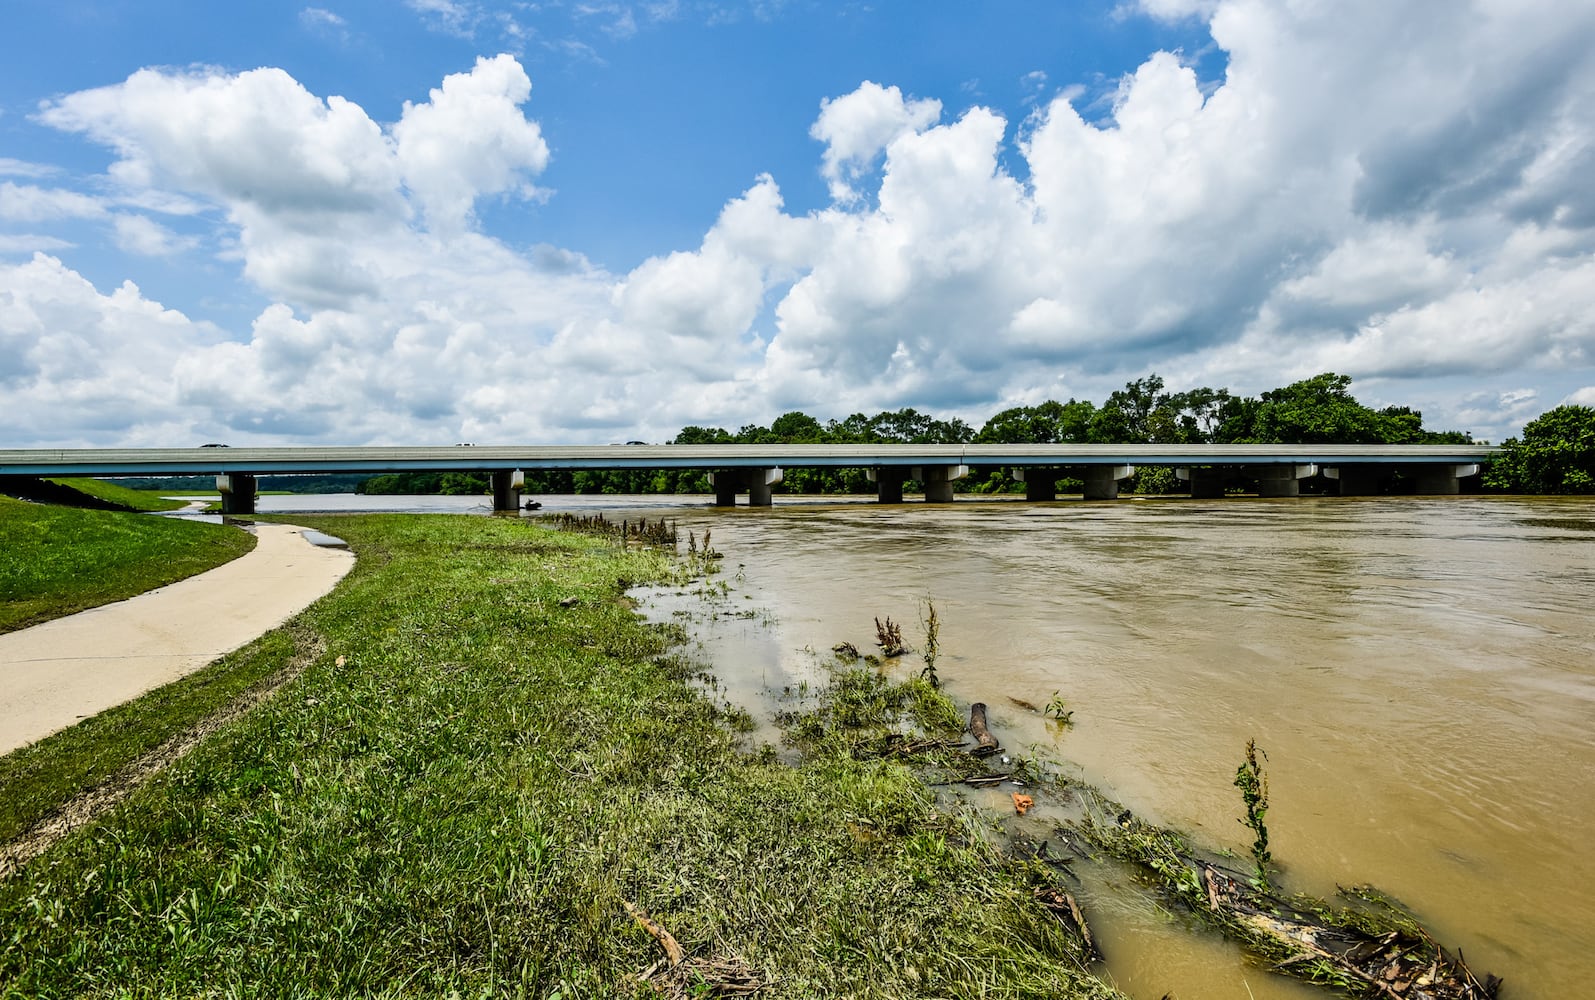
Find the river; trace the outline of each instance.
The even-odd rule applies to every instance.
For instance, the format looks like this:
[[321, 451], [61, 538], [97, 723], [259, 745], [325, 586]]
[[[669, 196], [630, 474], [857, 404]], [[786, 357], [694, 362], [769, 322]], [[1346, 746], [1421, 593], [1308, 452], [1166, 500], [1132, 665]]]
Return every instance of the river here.
[[[1474, 970], [1504, 976], [1509, 999], [1589, 996], [1595, 970], [1595, 506], [1589, 499], [1404, 498], [1020, 503], [963, 499], [953, 505], [838, 503], [778, 497], [773, 510], [680, 505], [681, 498], [543, 498], [546, 512], [563, 509], [671, 516], [726, 555], [724, 575], [753, 617], [724, 617], [705, 641], [728, 695], [757, 706], [818, 677], [817, 663], [837, 641], [871, 646], [874, 615], [894, 617], [917, 645], [924, 600], [933, 599], [941, 622], [940, 678], [956, 700], [987, 702], [1003, 743], [1061, 760], [1140, 814], [1244, 857], [1250, 842], [1233, 778], [1249, 738], [1267, 753], [1272, 849], [1286, 888], [1331, 896], [1336, 886], [1369, 883], [1411, 907], [1446, 946], [1461, 946]], [[1086, 885], [1113, 981], [1137, 999], [1303, 998], [1317, 993], [1251, 965], [1211, 934], [1191, 932], [1123, 876]], [[1059, 727], [1018, 703], [1044, 707], [1056, 694], [1074, 710], [1072, 727]], [[261, 509], [329, 509], [333, 498], [261, 497]]]

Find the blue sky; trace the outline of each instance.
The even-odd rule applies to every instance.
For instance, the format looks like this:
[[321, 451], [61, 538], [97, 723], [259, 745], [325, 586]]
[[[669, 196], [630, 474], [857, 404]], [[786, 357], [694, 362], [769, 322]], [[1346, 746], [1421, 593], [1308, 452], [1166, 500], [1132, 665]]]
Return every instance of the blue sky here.
[[1126, 380], [1157, 370], [1176, 388], [1207, 384], [1256, 393], [1326, 369], [1350, 374], [1365, 402], [1419, 405], [1434, 425], [1499, 439], [1562, 400], [1595, 402], [1594, 9], [1549, 3], [1128, 0], [1119, 3], [495, 2], [475, 0], [237, 4], [18, 1], [0, 39], [0, 405], [19, 417], [0, 428], [0, 446], [299, 442], [663, 440], [687, 422], [739, 426], [800, 408], [823, 418], [909, 405], [978, 422], [1005, 406], [1073, 396], [1099, 400]]

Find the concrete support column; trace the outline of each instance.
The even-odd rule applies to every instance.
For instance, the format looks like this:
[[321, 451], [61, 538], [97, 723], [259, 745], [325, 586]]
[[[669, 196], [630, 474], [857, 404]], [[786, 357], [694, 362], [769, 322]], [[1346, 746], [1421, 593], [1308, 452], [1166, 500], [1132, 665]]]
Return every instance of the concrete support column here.
[[922, 474], [918, 476], [923, 485], [926, 502], [939, 503], [949, 503], [954, 501], [953, 482], [968, 475], [968, 466], [959, 464], [951, 466], [928, 466], [923, 468]]
[[222, 514], [227, 515], [246, 515], [256, 513], [257, 478], [252, 474], [242, 473], [225, 473], [216, 477], [216, 486], [221, 496]]
[[524, 473], [520, 470], [499, 470], [491, 473], [491, 485], [493, 500], [493, 510], [497, 513], [519, 511], [521, 504], [521, 489], [524, 484]]
[[1385, 467], [1371, 464], [1350, 464], [1324, 469], [1325, 476], [1339, 483], [1338, 496], [1370, 496], [1379, 495]]
[[1258, 483], [1258, 496], [1268, 498], [1295, 497], [1299, 496], [1299, 480], [1311, 477], [1317, 473], [1317, 466], [1312, 464], [1298, 465], [1282, 465], [1259, 466], [1256, 472]]
[[1057, 481], [1061, 476], [1061, 469], [1040, 467], [1014, 469], [1013, 474], [1014, 479], [1025, 483], [1025, 494], [1027, 502], [1044, 502], [1056, 500], [1057, 492]]
[[1083, 498], [1087, 500], [1108, 500], [1117, 499], [1119, 492], [1119, 481], [1133, 476], [1136, 470], [1134, 466], [1126, 465], [1115, 466], [1099, 465], [1083, 467], [1084, 481]]
[[1191, 498], [1205, 499], [1222, 498], [1226, 487], [1227, 477], [1225, 469], [1212, 467], [1188, 467], [1176, 469], [1177, 478], [1189, 482]]
[[749, 505], [756, 507], [773, 507], [772, 487], [781, 482], [783, 475], [779, 467], [774, 468], [759, 468], [748, 470], [746, 475], [749, 494]]
[[735, 506], [737, 494], [741, 485], [742, 477], [739, 470], [717, 470], [709, 473], [708, 478], [715, 491], [715, 505], [720, 506]]
[[1415, 479], [1415, 493], [1422, 495], [1456, 495], [1460, 493], [1460, 478], [1478, 474], [1479, 468], [1478, 464], [1449, 465], [1427, 465], [1411, 467], [1406, 471]]
[[867, 470], [869, 480], [876, 483], [878, 502], [885, 504], [903, 503], [903, 484], [909, 477], [907, 469], [899, 467], [880, 467]]
[[745, 490], [749, 493], [749, 506], [772, 506], [772, 487], [782, 481], [783, 473], [779, 467], [765, 468], [741, 468], [717, 470], [708, 474], [715, 491], [717, 506], [735, 506], [737, 493]]

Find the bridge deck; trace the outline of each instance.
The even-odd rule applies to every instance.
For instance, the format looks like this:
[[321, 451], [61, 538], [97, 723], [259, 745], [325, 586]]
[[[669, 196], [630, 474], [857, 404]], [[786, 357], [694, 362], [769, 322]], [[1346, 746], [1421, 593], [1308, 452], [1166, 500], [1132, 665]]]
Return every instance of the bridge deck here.
[[1219, 466], [1285, 464], [1464, 464], [1486, 460], [1500, 450], [1486, 445], [1053, 445], [1016, 444], [858, 445], [681, 445], [181, 448], [173, 449], [50, 449], [0, 450], [0, 475], [66, 476], [346, 473], [417, 471], [489, 471], [517, 469], [607, 470], [673, 468], [713, 469], [759, 467], [903, 467], [941, 465], [1035, 467], [1117, 465], [1156, 466]]

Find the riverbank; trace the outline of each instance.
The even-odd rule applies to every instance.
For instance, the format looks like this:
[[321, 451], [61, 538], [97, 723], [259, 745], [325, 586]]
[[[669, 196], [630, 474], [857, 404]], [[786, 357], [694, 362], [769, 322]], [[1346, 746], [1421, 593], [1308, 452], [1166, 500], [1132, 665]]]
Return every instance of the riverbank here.
[[[0, 962], [5, 995], [72, 996], [110, 984], [127, 993], [378, 994], [652, 995], [645, 972], [685, 997], [734, 981], [765, 983], [764, 996], [1113, 996], [1085, 972], [1079, 939], [1034, 896], [1036, 867], [1007, 860], [985, 837], [974, 814], [940, 811], [920, 780], [899, 762], [858, 759], [843, 740], [817, 733], [797, 767], [738, 745], [747, 720], [688, 683], [701, 667], [674, 654], [677, 631], [639, 622], [623, 594], [632, 584], [681, 578], [675, 559], [505, 519], [365, 516], [309, 519], [310, 525], [348, 540], [360, 561], [343, 585], [283, 630], [236, 655], [277, 688], [255, 711], [227, 722], [93, 823], [70, 834], [0, 884], [0, 924], [15, 929]], [[954, 725], [950, 704], [921, 682], [850, 703], [849, 712], [906, 713], [933, 727]], [[685, 950], [680, 966], [660, 967], [665, 932]], [[651, 915], [655, 932], [645, 931], [630, 907]]]
[[140, 594], [224, 564], [253, 549], [255, 537], [233, 527], [154, 517], [136, 513], [51, 506], [0, 496], [0, 634]]

